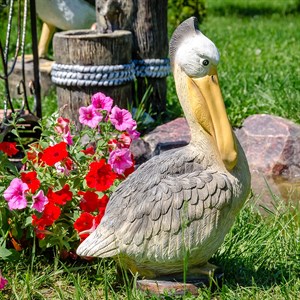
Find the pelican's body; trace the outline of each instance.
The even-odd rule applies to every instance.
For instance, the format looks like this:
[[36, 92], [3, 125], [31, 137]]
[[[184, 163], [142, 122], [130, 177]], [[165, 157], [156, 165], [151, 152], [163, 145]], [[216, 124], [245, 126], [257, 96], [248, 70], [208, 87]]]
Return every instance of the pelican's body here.
[[[183, 272], [183, 260], [187, 258], [189, 270], [205, 265], [218, 248], [231, 227], [238, 212], [249, 194], [250, 186], [250, 174], [245, 156], [229, 125], [224, 106], [221, 101], [216, 71], [216, 65], [218, 61], [218, 53], [213, 43], [197, 30], [195, 18], [190, 18], [179, 26], [173, 35], [170, 45], [170, 53], [177, 93], [191, 130], [191, 143], [185, 147], [167, 152], [153, 158], [141, 166], [123, 182], [118, 187], [110, 199], [105, 214], [98, 228], [78, 247], [77, 254], [86, 256], [113, 257], [133, 272], [149, 278]], [[207, 102], [211, 97], [215, 102]], [[209, 62], [202, 63], [205, 59]]]
[[62, 30], [66, 30], [81, 29], [89, 28], [96, 20], [95, 5], [90, 5], [96, 1], [74, 0], [36, 0], [36, 8], [38, 16], [45, 22], [54, 26]]
[[44, 23], [43, 24], [42, 32], [39, 45], [39, 56], [42, 57], [46, 55], [48, 50], [49, 43], [56, 28], [63, 30], [67, 30], [84, 29], [90, 28], [92, 24], [96, 22], [95, 0], [36, 0], [36, 10], [38, 15]]

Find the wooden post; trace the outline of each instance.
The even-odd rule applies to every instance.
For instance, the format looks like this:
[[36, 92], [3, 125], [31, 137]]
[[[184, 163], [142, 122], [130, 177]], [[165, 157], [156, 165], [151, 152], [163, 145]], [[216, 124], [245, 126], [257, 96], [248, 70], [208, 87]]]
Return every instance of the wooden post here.
[[[152, 112], [156, 113], [158, 118], [166, 110], [166, 77], [169, 72], [169, 64], [167, 59], [168, 55], [167, 19], [167, 0], [133, 0], [136, 14], [134, 14], [133, 27], [133, 59], [136, 65], [136, 75], [138, 82], [137, 86], [138, 88], [137, 93], [138, 99], [141, 99], [150, 85], [154, 88], [149, 100], [149, 104], [152, 108]], [[153, 69], [158, 71], [148, 75], [146, 72], [137, 75], [137, 70], [143, 70], [144, 67], [147, 70]], [[159, 59], [155, 64], [155, 61], [149, 59]]]
[[64, 111], [64, 116], [74, 120], [78, 126], [78, 111], [81, 106], [85, 106], [90, 104], [90, 97], [95, 93], [100, 91], [113, 98], [116, 104], [124, 107], [128, 101], [131, 101], [132, 87], [132, 81], [134, 77], [134, 70], [131, 61], [131, 53], [132, 37], [131, 32], [123, 30], [116, 31], [111, 33], [102, 33], [92, 30], [74, 30], [57, 33], [54, 36], [53, 44], [55, 63], [52, 69], [52, 80], [57, 86], [57, 94], [59, 107], [63, 107], [67, 105]]
[[96, 0], [96, 12], [98, 27], [101, 32], [111, 32], [117, 29], [123, 29], [130, 30], [133, 35], [133, 39], [132, 58], [135, 65], [135, 75], [138, 81], [137, 88], [137, 96], [140, 101], [150, 85], [154, 89], [149, 99], [148, 108], [151, 106], [154, 113], [158, 116], [165, 111], [166, 103], [166, 77], [170, 71], [168, 58], [167, 17], [167, 0], [118, 0], [110, 1]]

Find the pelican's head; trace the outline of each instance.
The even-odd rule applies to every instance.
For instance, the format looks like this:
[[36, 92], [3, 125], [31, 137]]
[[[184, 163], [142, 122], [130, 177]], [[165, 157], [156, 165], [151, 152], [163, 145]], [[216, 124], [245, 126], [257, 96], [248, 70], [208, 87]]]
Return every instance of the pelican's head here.
[[219, 53], [214, 43], [199, 31], [196, 17], [191, 17], [178, 26], [173, 35], [170, 42], [170, 58], [175, 80], [177, 93], [187, 119], [190, 125], [193, 139], [194, 129], [199, 127], [215, 141], [220, 156], [226, 168], [230, 170], [235, 167], [237, 160], [237, 151], [233, 134], [226, 112], [224, 103], [218, 81], [217, 70], [217, 65], [219, 61]]

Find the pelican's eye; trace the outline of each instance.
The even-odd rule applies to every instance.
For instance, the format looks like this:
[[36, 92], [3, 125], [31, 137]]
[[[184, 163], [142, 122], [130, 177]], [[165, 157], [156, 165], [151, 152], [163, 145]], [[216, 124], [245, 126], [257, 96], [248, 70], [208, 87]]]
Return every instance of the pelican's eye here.
[[208, 66], [209, 62], [209, 60], [205, 59], [202, 61], [202, 65], [204, 66]]

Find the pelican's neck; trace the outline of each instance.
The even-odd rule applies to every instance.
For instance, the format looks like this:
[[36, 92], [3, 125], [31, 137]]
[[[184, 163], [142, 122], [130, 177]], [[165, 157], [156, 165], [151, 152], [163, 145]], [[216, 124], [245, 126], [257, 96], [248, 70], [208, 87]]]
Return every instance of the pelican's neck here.
[[[201, 125], [196, 117], [195, 110], [195, 102], [191, 106], [191, 101], [188, 89], [188, 77], [181, 69], [176, 64], [173, 71], [174, 75], [177, 94], [183, 110], [185, 116], [190, 129], [191, 136], [191, 140], [190, 144], [198, 149], [203, 153], [207, 159], [219, 165], [221, 169], [225, 168], [221, 158], [216, 144], [215, 137], [207, 132]], [[210, 115], [207, 107], [205, 107], [205, 103], [199, 104], [199, 107], [197, 109], [199, 109], [204, 119], [204, 122], [208, 124], [208, 128], [211, 124]], [[213, 127], [210, 131], [213, 132]]]

